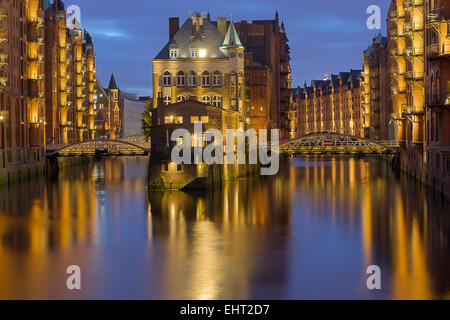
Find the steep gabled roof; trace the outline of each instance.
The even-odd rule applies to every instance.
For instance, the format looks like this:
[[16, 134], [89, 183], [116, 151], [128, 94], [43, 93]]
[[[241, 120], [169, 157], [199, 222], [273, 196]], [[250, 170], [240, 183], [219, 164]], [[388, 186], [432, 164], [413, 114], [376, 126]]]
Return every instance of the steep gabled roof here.
[[179, 50], [177, 59], [190, 59], [190, 50], [192, 46], [196, 47], [201, 43], [203, 43], [207, 52], [207, 58], [222, 59], [227, 57], [220, 49], [224, 41], [224, 36], [220, 33], [215, 25], [208, 19], [203, 19], [203, 24], [196, 33], [191, 17], [189, 17], [175, 34], [172, 39], [171, 38], [154, 59], [169, 59], [169, 50], [172, 48], [176, 48]]

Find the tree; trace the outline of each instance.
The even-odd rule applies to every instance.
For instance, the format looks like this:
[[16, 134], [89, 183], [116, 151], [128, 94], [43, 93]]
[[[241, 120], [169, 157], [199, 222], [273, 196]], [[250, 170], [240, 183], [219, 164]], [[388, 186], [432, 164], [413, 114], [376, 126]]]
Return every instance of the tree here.
[[149, 99], [146, 103], [146, 109], [144, 113], [142, 115], [142, 127], [145, 135], [147, 139], [149, 139], [151, 135], [152, 116], [151, 111], [151, 99]]

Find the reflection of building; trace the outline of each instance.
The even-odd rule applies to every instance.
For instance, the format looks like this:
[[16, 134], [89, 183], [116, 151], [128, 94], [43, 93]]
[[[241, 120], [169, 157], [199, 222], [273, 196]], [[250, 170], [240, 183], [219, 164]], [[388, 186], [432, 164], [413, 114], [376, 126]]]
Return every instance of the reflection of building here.
[[235, 24], [239, 36], [245, 49], [245, 76], [247, 95], [244, 107], [246, 108], [247, 114], [247, 122], [251, 128], [257, 129], [276, 128], [281, 129], [280, 138], [288, 138], [290, 129], [289, 126], [290, 88], [291, 83], [290, 68], [290, 56], [288, 42], [283, 22], [280, 27], [278, 12], [276, 12], [274, 20], [255, 20], [250, 23], [243, 21]]
[[180, 28], [179, 25], [179, 18], [169, 18], [169, 41], [153, 61], [153, 88], [154, 96], [153, 107], [157, 107], [158, 102], [157, 98], [160, 94], [166, 105], [190, 99], [195, 99], [211, 106], [239, 112], [242, 125], [245, 114], [243, 109], [244, 83], [244, 48], [231, 21], [228, 28], [225, 18], [218, 18], [217, 22], [211, 21], [209, 16], [203, 16], [199, 12], [190, 16]]
[[94, 89], [96, 81], [95, 58], [94, 46], [90, 35], [85, 31], [78, 29], [69, 29], [66, 23], [66, 14], [64, 3], [59, 0], [55, 0], [52, 5], [46, 4], [45, 35], [45, 49], [46, 57], [45, 61], [46, 83], [46, 119], [47, 123], [46, 132], [46, 140], [48, 144], [69, 143], [93, 139], [95, 135], [94, 128]]
[[44, 32], [43, 17], [44, 13], [38, 0], [28, 1], [4, 1], [0, 2], [0, 137], [0, 184], [15, 176], [28, 175], [44, 164], [44, 152], [43, 145], [45, 133], [44, 92], [43, 40]]
[[300, 87], [295, 91], [295, 108], [298, 118], [297, 135], [300, 136], [311, 133], [328, 131], [356, 136], [364, 136], [363, 123], [363, 111], [360, 99], [360, 92], [361, 70], [352, 70], [349, 72], [342, 72], [337, 75], [331, 75], [331, 79], [319, 80], [312, 80], [310, 86]]
[[371, 45], [364, 52], [363, 58], [364, 60], [364, 67], [362, 75], [361, 94], [362, 105], [364, 112], [364, 134], [367, 138], [382, 140], [388, 140], [391, 135], [392, 138], [393, 132], [389, 136], [389, 128], [391, 121], [392, 106], [390, 96], [389, 78], [390, 74], [388, 66], [388, 61], [389, 53], [387, 45], [388, 42], [386, 37], [383, 37], [380, 32], [373, 40]]

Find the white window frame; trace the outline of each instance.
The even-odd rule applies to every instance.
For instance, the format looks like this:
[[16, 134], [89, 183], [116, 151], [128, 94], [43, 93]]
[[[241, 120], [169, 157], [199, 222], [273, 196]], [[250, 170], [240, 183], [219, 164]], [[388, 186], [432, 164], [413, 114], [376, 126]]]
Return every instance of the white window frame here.
[[171, 96], [169, 95], [167, 95], [163, 97], [163, 100], [165, 105], [169, 105], [171, 102]]
[[188, 78], [188, 86], [191, 87], [196, 87], [197, 85], [197, 74], [195, 72], [191, 71], [190, 73], [189, 71]]
[[221, 72], [217, 71], [213, 73], [213, 86], [215, 87], [219, 87], [223, 84], [221, 84], [222, 78]]
[[[201, 76], [202, 82], [202, 87], [210, 87], [211, 85], [211, 74], [208, 72], [206, 71], [202, 73], [202, 78]], [[206, 73], [208, 74], [205, 74]]]
[[196, 48], [191, 48], [190, 51], [190, 57], [196, 59], [194, 58], [198, 58], [198, 49]]
[[170, 58], [171, 58], [173, 59], [178, 57], [178, 49], [170, 49]]
[[220, 96], [214, 96], [212, 100], [212, 105], [218, 107], [222, 107], [222, 97]]
[[166, 71], [163, 74], [162, 78], [163, 82], [162, 80], [162, 85], [165, 87], [170, 87], [171, 85], [171, 76], [170, 72]]
[[182, 71], [181, 71], [177, 73], [177, 86], [180, 87], [185, 87], [185, 73]]
[[207, 95], [206, 95], [202, 97], [202, 102], [207, 104], [211, 105], [212, 101], [211, 96]]
[[188, 98], [184, 95], [181, 95], [177, 96], [177, 102], [180, 102], [188, 100], [186, 99]]

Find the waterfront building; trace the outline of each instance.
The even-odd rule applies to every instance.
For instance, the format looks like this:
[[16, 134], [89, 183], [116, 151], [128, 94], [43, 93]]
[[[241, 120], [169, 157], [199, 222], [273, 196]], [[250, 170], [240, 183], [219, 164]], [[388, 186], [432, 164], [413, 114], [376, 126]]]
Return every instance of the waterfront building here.
[[157, 107], [152, 109], [152, 120], [151, 137], [152, 153], [157, 154], [166, 154], [179, 142], [171, 141], [171, 134], [177, 129], [185, 129], [192, 133], [192, 138], [191, 145], [196, 146], [198, 141], [202, 140], [201, 146], [207, 145], [203, 137], [196, 137], [194, 133], [194, 122], [202, 122], [202, 133], [209, 129], [217, 129], [225, 133], [225, 129], [237, 129], [241, 126], [240, 113], [236, 110], [226, 109], [199, 101], [192, 98], [175, 103], [167, 105], [162, 95], [157, 99], [158, 103]]
[[43, 64], [43, 18], [44, 12], [40, 0], [30, 0], [28, 1], [4, 1], [0, 2], [0, 119], [0, 182], [6, 182], [18, 177], [31, 175], [43, 168], [45, 157], [44, 145], [45, 131], [44, 85], [43, 80], [44, 69]]
[[296, 115], [297, 123], [297, 136], [300, 136], [312, 133], [328, 131], [355, 136], [364, 137], [364, 112], [361, 102], [361, 89], [360, 84], [362, 80], [361, 74], [362, 70], [352, 70], [349, 72], [341, 72], [337, 75], [331, 75], [331, 79], [317, 80], [312, 80], [310, 86], [305, 83], [304, 88], [298, 87], [295, 93], [295, 97], [293, 111]]
[[107, 90], [106, 90], [109, 98], [110, 104], [109, 108], [110, 114], [110, 131], [109, 135], [110, 139], [115, 139], [120, 137], [121, 125], [121, 110], [119, 104], [119, 88], [117, 84], [115, 79], [114, 74], [111, 74], [110, 81]]
[[428, 175], [427, 173], [428, 184], [443, 188], [445, 193], [450, 194], [450, 80], [450, 3], [444, 0], [432, 1], [426, 1], [425, 14], [426, 23], [425, 42], [426, 46], [425, 83], [426, 121], [426, 154]]
[[393, 138], [402, 142], [400, 150], [400, 167], [404, 170], [443, 194], [450, 196], [450, 131], [447, 124], [450, 119], [450, 95], [450, 41], [448, 36], [450, 32], [450, 2], [440, 0], [392, 0], [388, 16], [388, 31], [389, 45], [391, 53], [389, 63], [392, 70], [390, 81], [392, 92], [393, 112], [390, 120], [396, 125], [396, 134]]
[[[361, 88], [361, 99], [364, 121], [364, 136], [368, 138], [379, 140], [387, 140], [395, 136], [394, 130], [396, 126], [392, 126], [391, 117], [392, 109], [391, 88], [389, 87], [390, 79], [390, 73], [388, 61], [389, 57], [388, 43], [388, 39], [379, 33], [372, 41], [371, 45], [364, 51], [363, 58], [363, 68]], [[391, 132], [388, 131], [391, 127]]]
[[286, 34], [284, 23], [280, 24], [278, 12], [276, 12], [274, 20], [253, 20], [250, 24], [245, 20], [234, 24], [245, 49], [245, 63], [246, 99], [244, 103], [247, 112], [246, 117], [247, 124], [253, 129], [280, 129], [280, 138], [285, 139], [290, 137], [291, 125], [289, 119], [289, 112], [291, 105], [291, 89], [290, 51]]
[[[217, 23], [212, 22], [209, 15], [194, 13], [179, 28], [179, 18], [169, 18], [169, 41], [153, 60], [153, 91], [155, 97], [161, 96], [166, 105], [191, 100], [197, 100], [207, 105], [223, 109], [227, 111], [235, 111], [239, 113], [239, 127], [244, 128], [245, 111], [244, 106], [244, 48], [237, 33], [232, 20], [227, 28], [226, 18], [218, 18]], [[153, 107], [158, 107], [158, 99], [154, 98]]]
[[94, 101], [96, 79], [95, 54], [92, 38], [86, 31], [82, 31], [76, 22], [69, 27], [66, 23], [66, 12], [64, 4], [61, 0], [56, 0], [50, 5], [46, 0], [45, 15], [45, 50], [46, 54], [45, 65], [46, 121], [48, 125], [46, 129], [46, 143], [51, 144], [62, 144], [79, 142], [94, 139], [95, 135], [94, 120], [95, 116]]

